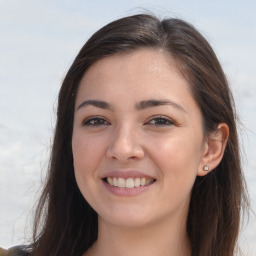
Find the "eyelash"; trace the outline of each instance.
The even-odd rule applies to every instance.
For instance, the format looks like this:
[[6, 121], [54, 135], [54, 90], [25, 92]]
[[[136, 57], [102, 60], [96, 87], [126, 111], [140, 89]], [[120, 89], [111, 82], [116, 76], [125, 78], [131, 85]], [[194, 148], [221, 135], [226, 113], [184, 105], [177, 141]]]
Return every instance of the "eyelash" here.
[[[147, 123], [146, 121], [145, 125], [160, 126], [166, 126], [175, 125], [175, 122], [168, 118], [164, 116], [158, 116], [151, 118]], [[101, 117], [92, 117], [83, 121], [82, 125], [85, 126], [98, 127], [104, 125], [110, 125], [110, 123], [103, 118]]]
[[[175, 122], [168, 118], [164, 116], [155, 116], [157, 117], [153, 117], [152, 119], [145, 124], [147, 124], [155, 126], [167, 126], [174, 125], [175, 123]], [[154, 121], [154, 123], [150, 123], [153, 121]]]
[[110, 123], [103, 118], [99, 117], [93, 117], [89, 118], [83, 121], [82, 125], [84, 126], [88, 126], [97, 127], [103, 125], [109, 125]]

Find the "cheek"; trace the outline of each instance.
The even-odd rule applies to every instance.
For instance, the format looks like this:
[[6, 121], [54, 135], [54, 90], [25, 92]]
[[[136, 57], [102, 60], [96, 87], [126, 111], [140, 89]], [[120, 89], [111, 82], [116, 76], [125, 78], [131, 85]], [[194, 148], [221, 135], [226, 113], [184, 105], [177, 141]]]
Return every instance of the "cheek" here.
[[94, 175], [93, 171], [95, 168], [95, 164], [97, 160], [96, 158], [97, 154], [93, 154], [92, 152], [95, 152], [95, 148], [94, 148], [90, 150], [90, 143], [88, 140], [84, 140], [83, 137], [79, 136], [73, 136], [72, 142], [73, 160], [75, 176], [77, 184], [80, 190], [84, 197], [84, 198], [88, 199], [88, 192], [90, 195], [91, 185]]
[[188, 184], [193, 184], [198, 168], [200, 162], [201, 154], [201, 145], [199, 139], [188, 139], [182, 136], [174, 136], [164, 140], [154, 142], [154, 147], [150, 147], [151, 149], [151, 156], [156, 165], [160, 172], [163, 177], [164, 182], [168, 182], [174, 184], [178, 184], [182, 185], [188, 182]]
[[201, 147], [200, 140], [195, 139], [191, 138], [187, 138], [183, 136], [173, 135], [170, 136], [166, 138], [162, 138], [161, 140], [156, 140], [152, 141], [151, 145], [148, 145], [148, 149], [151, 150], [152, 154], [156, 156], [155, 159], [161, 159], [161, 162], [165, 162], [168, 163], [169, 161], [174, 162], [178, 164], [185, 164], [184, 161], [185, 159], [194, 160], [198, 160], [199, 157], [200, 159], [201, 151]]
[[97, 144], [97, 140], [91, 140], [85, 136], [78, 135], [74, 134], [72, 141], [72, 149], [73, 153], [74, 165], [75, 178], [78, 186], [83, 196], [90, 205], [94, 201], [94, 197], [93, 192], [95, 193], [95, 185], [98, 180], [98, 175], [97, 171], [100, 160], [103, 156], [103, 151], [102, 142]]
[[74, 135], [72, 141], [72, 145], [74, 164], [75, 170], [82, 172], [83, 172], [85, 176], [87, 173], [91, 173], [94, 169], [95, 170], [100, 160], [104, 155], [104, 149], [103, 147], [104, 143], [99, 139], [91, 139], [85, 136], [77, 135], [79, 136]]

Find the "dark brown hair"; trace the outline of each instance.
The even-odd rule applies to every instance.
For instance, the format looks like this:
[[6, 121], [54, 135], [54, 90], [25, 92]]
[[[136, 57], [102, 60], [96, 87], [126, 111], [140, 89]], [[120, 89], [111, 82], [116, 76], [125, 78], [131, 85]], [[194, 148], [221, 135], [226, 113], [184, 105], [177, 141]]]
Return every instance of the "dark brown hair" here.
[[75, 100], [80, 80], [88, 68], [97, 61], [107, 56], [117, 53], [123, 53], [141, 48], [162, 49], [174, 59], [177, 66], [189, 83], [194, 96], [202, 112], [204, 123], [205, 137], [216, 129], [219, 123], [225, 123], [229, 126], [230, 134], [222, 161], [217, 168], [204, 177], [197, 177], [192, 192], [187, 222], [187, 231], [191, 243], [193, 256], [230, 256], [234, 254], [240, 223], [240, 214], [247, 197], [241, 167], [236, 122], [236, 116], [232, 96], [226, 79], [218, 59], [206, 39], [191, 25], [180, 19], [165, 19], [161, 20], [152, 15], [140, 14], [116, 20], [97, 31], [85, 44], [71, 66], [64, 80], [59, 94], [56, 127], [47, 182], [37, 207], [34, 230], [34, 241], [32, 245], [32, 255], [39, 256], [61, 256], [65, 255], [80, 256], [88, 249], [97, 238], [97, 214], [88, 204], [79, 191], [74, 177], [73, 160], [71, 145]]

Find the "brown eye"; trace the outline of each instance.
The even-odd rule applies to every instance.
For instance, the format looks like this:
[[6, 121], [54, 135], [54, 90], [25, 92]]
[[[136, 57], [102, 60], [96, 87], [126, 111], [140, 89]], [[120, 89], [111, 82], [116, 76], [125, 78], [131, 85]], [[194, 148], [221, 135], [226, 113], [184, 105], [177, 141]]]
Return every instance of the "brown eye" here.
[[174, 125], [174, 122], [168, 118], [167, 117], [163, 117], [159, 116], [161, 117], [156, 117], [150, 120], [147, 124], [153, 125], [156, 126], [163, 126]]
[[87, 120], [83, 121], [83, 126], [95, 126], [93, 127], [98, 126], [105, 125], [109, 125], [110, 123], [103, 118], [97, 117], [92, 117], [94, 118], [85, 119]]

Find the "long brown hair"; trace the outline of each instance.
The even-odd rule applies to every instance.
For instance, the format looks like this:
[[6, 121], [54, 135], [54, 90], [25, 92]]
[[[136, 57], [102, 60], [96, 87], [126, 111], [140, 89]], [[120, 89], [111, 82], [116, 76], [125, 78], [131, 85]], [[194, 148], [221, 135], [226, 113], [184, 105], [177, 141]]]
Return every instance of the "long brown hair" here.
[[233, 99], [227, 81], [217, 57], [206, 39], [191, 25], [180, 19], [159, 19], [153, 15], [139, 14], [114, 21], [97, 31], [85, 44], [75, 59], [66, 76], [61, 87], [58, 100], [57, 120], [47, 181], [37, 207], [34, 229], [34, 241], [31, 247], [33, 256], [53, 256], [64, 255], [81, 256], [94, 242], [97, 238], [97, 213], [93, 210], [80, 193], [75, 180], [71, 144], [75, 98], [81, 78], [89, 67], [97, 61], [105, 57], [116, 53], [132, 51], [140, 48], [163, 49], [174, 59], [180, 71], [188, 81], [194, 96], [201, 110], [203, 116], [205, 136], [216, 129], [219, 123], [225, 123], [229, 126], [230, 134], [222, 161], [217, 168], [204, 177], [197, 177], [192, 192], [187, 222], [187, 231], [191, 243], [193, 256], [229, 256], [234, 255], [239, 229], [241, 211], [247, 200], [241, 166]]

